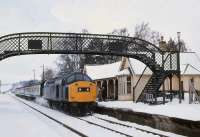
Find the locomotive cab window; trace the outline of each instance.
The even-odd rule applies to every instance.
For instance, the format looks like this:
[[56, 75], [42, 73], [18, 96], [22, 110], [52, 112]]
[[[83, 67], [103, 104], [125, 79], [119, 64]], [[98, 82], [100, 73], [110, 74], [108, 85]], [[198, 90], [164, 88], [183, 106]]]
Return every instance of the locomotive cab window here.
[[76, 74], [76, 81], [80, 81], [84, 80], [83, 77], [83, 75], [81, 74]]
[[67, 79], [67, 83], [71, 83], [75, 81], [75, 77], [76, 76], [72, 75]]
[[87, 75], [79, 73], [76, 73], [71, 75], [67, 78], [66, 82], [67, 80], [67, 83], [72, 83], [76, 81], [92, 81]]

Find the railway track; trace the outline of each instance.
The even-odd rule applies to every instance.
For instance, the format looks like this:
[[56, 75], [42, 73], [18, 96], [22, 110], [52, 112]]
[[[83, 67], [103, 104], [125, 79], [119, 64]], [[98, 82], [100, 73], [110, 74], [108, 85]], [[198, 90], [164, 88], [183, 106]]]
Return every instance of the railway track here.
[[14, 97], [14, 98], [25, 105], [34, 110], [46, 117], [50, 119], [64, 127], [70, 130], [78, 135], [82, 137], [88, 137], [88, 136], [71, 127], [67, 125], [60, 121], [59, 121], [52, 117], [46, 114], [39, 110], [24, 102], [19, 99]]
[[125, 124], [124, 124], [117, 122], [102, 118], [101, 117], [93, 116], [94, 117], [101, 120], [109, 123], [118, 125], [129, 128], [134, 128], [143, 132], [150, 133], [154, 135], [157, 135], [161, 137], [170, 137], [165, 135], [164, 135], [150, 131], [143, 129], [135, 127]]
[[80, 118], [77, 117], [77, 119], [80, 119], [78, 120], [84, 121], [90, 124], [103, 128], [109, 130], [113, 132], [115, 132], [128, 137], [134, 137], [132, 136], [127, 134], [116, 130], [110, 128], [96, 123], [90, 121]]
[[[115, 121], [110, 120], [99, 117], [92, 115], [94, 116], [87, 116], [89, 117], [93, 117], [99, 120], [101, 120], [110, 124], [117, 125], [123, 127], [129, 128], [130, 129], [132, 128], [143, 132], [150, 133], [154, 135], [157, 135], [161, 137], [170, 137], [165, 135], [164, 135], [150, 131], [140, 128], [132, 126], [125, 124], [120, 123]], [[43, 115], [56, 122], [57, 123], [58, 123], [64, 127], [70, 130], [78, 135], [82, 137], [88, 137], [88, 135], [86, 135], [75, 129], [58, 120], [57, 120], [54, 118], [50, 116], [35, 108], [21, 100], [16, 98], [16, 99], [22, 103], [38, 112]], [[77, 117], [69, 115], [65, 112], [62, 112], [65, 114], [74, 118], [85, 122], [91, 125], [92, 125], [102, 128], [106, 130], [108, 130], [127, 137], [133, 137], [132, 135], [128, 134], [125, 133], [114, 129], [101, 124], [96, 123], [92, 121], [85, 119], [88, 117]]]
[[[15, 97], [14, 98], [25, 105], [41, 114], [50, 119], [61, 125], [66, 128], [70, 130], [78, 135], [82, 137], [88, 137], [88, 135], [86, 135], [73, 128], [58, 120], [46, 114], [32, 106], [27, 103], [26, 103], [23, 101]], [[109, 128], [108, 127], [97, 124], [83, 119], [78, 117], [70, 116], [72, 117], [79, 120], [83, 121], [91, 125], [92, 125], [102, 128], [106, 130], [110, 130], [108, 131], [114, 132], [121, 135], [128, 137], [134, 137], [132, 136], [127, 134], [113, 129]]]
[[[143, 129], [139, 128], [124, 124], [117, 122], [102, 118], [95, 116], [90, 116], [88, 117], [93, 117], [97, 119], [101, 120], [110, 124], [118, 125], [123, 127], [130, 128], [135, 128], [135, 129], [143, 132], [150, 133], [154, 135], [156, 135], [162, 137], [170, 137], [165, 135], [164, 135], [150, 131]], [[94, 125], [99, 126], [106, 129], [111, 130], [112, 130], [112, 129], [101, 125], [90, 121], [83, 118], [77, 118], [79, 119], [86, 122]], [[132, 137], [132, 136], [119, 131], [113, 130], [114, 132], [124, 135], [128, 137]]]

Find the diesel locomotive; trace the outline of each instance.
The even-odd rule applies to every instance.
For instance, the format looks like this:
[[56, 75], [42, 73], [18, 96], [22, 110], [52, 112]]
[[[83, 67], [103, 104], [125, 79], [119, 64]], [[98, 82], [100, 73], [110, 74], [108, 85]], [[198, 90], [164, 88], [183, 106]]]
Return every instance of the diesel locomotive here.
[[62, 76], [47, 80], [45, 83], [35, 82], [27, 82], [28, 84], [21, 85], [20, 87], [16, 88], [15, 89], [15, 94], [21, 97], [29, 99], [34, 99], [39, 96], [41, 96], [47, 100], [51, 108], [55, 107], [61, 109], [65, 110], [71, 114], [76, 115], [84, 115], [92, 112], [96, 105], [96, 100], [97, 88], [96, 84], [92, 82], [91, 78], [87, 75], [83, 73], [79, 72], [75, 72], [70, 74]]
[[66, 76], [59, 77], [49, 80], [45, 81], [43, 92], [43, 96], [48, 102], [50, 107], [56, 106], [62, 109], [63, 109], [67, 110], [70, 114], [74, 114], [81, 115], [92, 111], [96, 104], [96, 97], [97, 91], [96, 93], [97, 88], [95, 83], [92, 82], [91, 78], [87, 75], [79, 72], [75, 72]]

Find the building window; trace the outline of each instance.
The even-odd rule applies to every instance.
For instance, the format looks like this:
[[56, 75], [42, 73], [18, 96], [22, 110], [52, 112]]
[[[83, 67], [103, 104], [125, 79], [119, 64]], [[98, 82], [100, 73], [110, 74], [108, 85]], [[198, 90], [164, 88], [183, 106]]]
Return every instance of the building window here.
[[131, 76], [128, 76], [127, 79], [127, 94], [131, 94]]

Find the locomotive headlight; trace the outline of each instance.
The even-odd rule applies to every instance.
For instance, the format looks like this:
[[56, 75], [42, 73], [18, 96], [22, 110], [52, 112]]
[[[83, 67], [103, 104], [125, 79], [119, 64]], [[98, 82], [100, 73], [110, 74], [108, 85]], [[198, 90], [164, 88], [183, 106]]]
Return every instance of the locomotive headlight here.
[[78, 92], [90, 92], [90, 88], [84, 87], [80, 88], [78, 88]]

